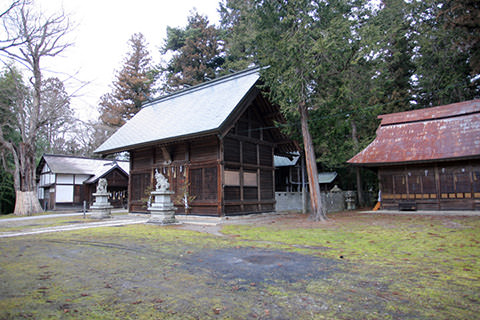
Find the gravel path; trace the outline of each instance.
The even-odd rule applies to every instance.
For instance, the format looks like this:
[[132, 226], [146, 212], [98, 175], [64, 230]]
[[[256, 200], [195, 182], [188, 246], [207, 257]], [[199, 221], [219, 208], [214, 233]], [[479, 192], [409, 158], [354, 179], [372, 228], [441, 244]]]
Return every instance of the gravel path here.
[[[14, 237], [23, 236], [46, 233], [68, 231], [100, 227], [107, 227], [145, 223], [148, 219], [148, 217], [132, 216], [120, 215], [122, 216], [115, 216], [111, 219], [95, 222], [81, 223], [83, 224], [74, 223], [60, 226], [42, 227], [22, 231], [2, 232], [0, 234], [0, 238]], [[62, 217], [68, 217], [75, 216], [75, 214], [57, 214], [53, 215], [48, 215], [29, 217], [6, 219], [1, 221], [3, 225], [9, 222], [19, 223], [37, 219], [29, 219], [38, 217], [44, 219]]]

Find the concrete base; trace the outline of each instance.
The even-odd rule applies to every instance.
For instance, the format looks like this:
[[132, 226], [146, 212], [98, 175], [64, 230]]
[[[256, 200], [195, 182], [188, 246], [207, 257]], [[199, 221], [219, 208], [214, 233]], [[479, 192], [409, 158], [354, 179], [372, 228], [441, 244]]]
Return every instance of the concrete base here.
[[172, 224], [176, 224], [180, 223], [175, 219], [175, 212], [176, 208], [174, 207], [170, 197], [175, 192], [169, 191], [154, 191], [150, 193], [154, 196], [154, 200], [151, 207], [147, 209], [151, 214], [150, 219], [146, 222], [148, 223], [164, 225]]
[[90, 208], [91, 214], [91, 218], [96, 219], [102, 219], [111, 218], [111, 212], [112, 208], [113, 208], [108, 201], [108, 193], [94, 193], [93, 196], [95, 196], [95, 201], [91, 207]]
[[110, 218], [112, 217], [111, 212], [112, 206], [94, 207], [93, 205], [90, 209], [91, 212], [90, 217], [94, 219], [103, 219]]
[[152, 212], [150, 218], [147, 222], [147, 223], [161, 225], [182, 224], [177, 220], [176, 219], [173, 211], [170, 212], [164, 213], [156, 213]]

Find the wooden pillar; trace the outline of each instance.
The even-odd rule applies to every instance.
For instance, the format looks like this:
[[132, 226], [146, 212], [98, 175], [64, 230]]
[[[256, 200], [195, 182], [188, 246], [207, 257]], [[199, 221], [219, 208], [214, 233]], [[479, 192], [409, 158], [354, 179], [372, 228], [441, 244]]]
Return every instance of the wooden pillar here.
[[244, 199], [243, 180], [243, 162], [244, 164], [243, 155], [243, 142], [241, 141], [239, 141], [240, 151], [240, 160], [239, 177], [240, 193], [241, 209], [242, 213], [244, 210]]
[[257, 211], [261, 211], [262, 210], [261, 203], [261, 192], [260, 173], [261, 175], [260, 166], [260, 145], [258, 144], [256, 145], [257, 157], [257, 200]]
[[223, 189], [224, 181], [224, 143], [223, 139], [219, 138], [218, 140], [219, 146], [219, 150], [217, 166], [217, 214], [220, 216], [224, 215], [224, 187]]
[[436, 163], [434, 167], [435, 169], [435, 182], [437, 197], [436, 195], [437, 201], [437, 210], [440, 210], [441, 208], [441, 203], [440, 205], [441, 199], [440, 183], [440, 179], [438, 166]]
[[129, 165], [129, 176], [127, 189], [128, 195], [128, 200], [127, 198], [128, 203], [127, 208], [128, 206], [128, 211], [129, 213], [132, 212], [132, 178], [133, 166], [134, 158], [132, 153], [130, 150], [129, 154], [130, 154], [129, 160], [130, 158]]

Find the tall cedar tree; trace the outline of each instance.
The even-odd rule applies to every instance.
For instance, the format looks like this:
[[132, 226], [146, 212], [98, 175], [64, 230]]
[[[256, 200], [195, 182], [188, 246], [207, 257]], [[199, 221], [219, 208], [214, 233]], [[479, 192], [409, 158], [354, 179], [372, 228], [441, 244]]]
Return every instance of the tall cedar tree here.
[[[13, 159], [14, 165], [13, 174], [16, 196], [15, 215], [29, 215], [42, 210], [36, 195], [36, 161], [35, 157], [38, 138], [44, 126], [50, 118], [53, 111], [42, 104], [42, 72], [41, 61], [47, 57], [54, 57], [66, 50], [71, 45], [64, 39], [70, 28], [69, 19], [63, 12], [49, 16], [36, 12], [33, 7], [28, 4], [23, 4], [8, 12], [5, 16], [1, 16], [6, 35], [12, 35], [12, 39], [19, 39], [13, 44], [0, 48], [5, 53], [28, 68], [31, 73], [30, 80], [32, 87], [31, 100], [26, 99], [25, 95], [18, 90], [16, 92], [21, 94], [15, 97], [15, 103], [10, 106], [16, 119], [15, 130], [20, 134], [21, 140], [17, 142], [10, 140], [6, 131], [5, 126], [11, 125], [3, 121], [0, 127], [0, 144], [3, 150], [8, 150], [9, 154]], [[16, 88], [23, 87], [18, 81]], [[0, 42], [5, 43], [3, 38]]]
[[[480, 92], [480, 81], [473, 78], [479, 73], [474, 71], [480, 69], [475, 63], [479, 53], [474, 50], [479, 45], [478, 22], [478, 4], [472, 5], [472, 12], [467, 9], [458, 11], [454, 10], [465, 4], [465, 0], [455, 4], [451, 1], [431, 0], [426, 0], [412, 3], [413, 8], [411, 30], [412, 37], [416, 44], [417, 53], [413, 59], [416, 66], [416, 72], [413, 87], [417, 104], [422, 107], [433, 106], [468, 100], [478, 97]], [[476, 35], [465, 31], [465, 27], [453, 24], [452, 19], [474, 19], [472, 29], [477, 31]], [[476, 19], [471, 15], [477, 14]]]
[[[21, 74], [12, 66], [5, 68], [0, 76], [0, 119], [2, 119], [2, 129], [3, 134], [7, 140], [17, 144], [21, 141], [20, 135], [15, 128], [17, 127], [17, 122], [12, 110], [11, 106], [16, 104], [16, 97], [20, 96], [19, 91], [26, 95], [28, 90], [23, 84]], [[1, 148], [0, 151], [0, 210], [1, 214], [7, 214], [13, 212], [15, 201], [15, 191], [13, 177], [15, 170], [15, 165], [12, 154], [5, 148]]]
[[415, 43], [412, 38], [411, 22], [412, 14], [412, 4], [407, 3], [403, 0], [384, 0], [378, 13], [373, 19], [373, 23], [378, 26], [376, 43], [377, 43], [376, 51], [378, 55], [373, 66], [377, 73], [376, 80], [373, 85], [380, 91], [380, 95], [374, 102], [381, 105], [377, 112], [384, 113], [391, 113], [404, 111], [412, 108], [411, 102], [413, 99], [412, 84], [411, 79], [415, 72], [415, 65], [413, 61]]
[[457, 30], [458, 34], [454, 41], [463, 52], [468, 52], [470, 56], [469, 61], [473, 76], [480, 74], [480, 2], [476, 0], [449, 0], [444, 2], [439, 13], [439, 17], [444, 21], [444, 29]]
[[357, 13], [362, 10], [361, 1], [355, 2], [338, 0], [329, 2], [304, 0], [292, 1], [282, 1], [266, 0], [257, 2], [253, 22], [257, 29], [257, 56], [262, 65], [269, 66], [263, 74], [266, 84], [271, 91], [271, 98], [286, 112], [298, 112], [300, 120], [312, 203], [312, 215], [315, 220], [324, 220], [326, 216], [320, 199], [315, 150], [310, 132], [311, 128], [309, 114], [315, 110], [329, 107], [336, 93], [336, 89], [340, 83], [345, 70], [349, 70], [362, 55], [361, 48], [357, 43], [361, 37], [355, 28], [362, 19], [362, 15]]
[[[474, 78], [478, 73], [475, 68], [475, 49], [478, 44], [478, 4], [468, 0], [455, 1], [447, 0], [406, 1], [402, 0], [385, 0], [375, 7], [359, 1], [335, 1], [326, 3], [322, 1], [298, 1], [224, 0], [221, 6], [222, 25], [226, 38], [226, 65], [233, 65], [230, 61], [248, 61], [272, 66], [264, 73], [272, 75], [270, 81], [288, 85], [292, 81], [306, 84], [311, 102], [308, 109], [310, 116], [309, 123], [316, 152], [322, 167], [332, 170], [339, 170], [348, 176], [343, 179], [345, 187], [351, 188], [354, 180], [344, 162], [368, 144], [374, 137], [378, 124], [377, 115], [476, 98], [479, 94], [479, 81]], [[287, 112], [293, 108], [284, 108], [289, 124], [285, 131], [295, 137], [301, 137], [300, 115]], [[295, 54], [311, 78], [304, 80], [293, 71], [286, 73], [288, 66], [282, 67], [282, 58], [290, 66], [295, 66]], [[289, 17], [286, 7], [295, 7], [311, 16], [316, 22], [305, 26], [302, 13], [290, 13], [298, 18]], [[291, 102], [288, 86], [280, 100]], [[300, 91], [292, 84], [293, 97]], [[282, 9], [286, 15], [280, 19], [277, 12]], [[271, 94], [278, 94], [278, 88], [274, 88]], [[304, 27], [295, 32], [295, 25]], [[350, 24], [344, 20], [348, 15]], [[289, 37], [291, 41], [280, 41]], [[263, 10], [263, 17], [257, 14]]]
[[116, 74], [116, 79], [113, 83], [113, 91], [102, 96], [100, 100], [100, 118], [103, 123], [115, 129], [121, 127], [125, 122], [133, 117], [140, 109], [142, 104], [149, 98], [152, 93], [152, 87], [157, 73], [151, 65], [151, 58], [147, 48], [147, 43], [142, 33], [135, 33], [129, 40], [130, 51], [124, 61], [124, 65], [121, 71]]
[[165, 91], [175, 91], [204, 82], [217, 76], [218, 70], [224, 61], [223, 54], [223, 47], [219, 31], [214, 25], [209, 25], [208, 18], [194, 12], [188, 18], [188, 25], [184, 28], [175, 28], [167, 27], [167, 38], [162, 49], [162, 53], [172, 52], [173, 56], [164, 69], [166, 76]]
[[243, 70], [256, 64], [255, 45], [256, 32], [255, 27], [250, 21], [248, 17], [252, 14], [254, 7], [253, 1], [249, 0], [223, 0], [220, 4], [219, 10], [222, 36], [225, 40], [224, 49], [226, 53], [225, 62], [222, 67], [225, 73], [232, 71], [236, 71]]

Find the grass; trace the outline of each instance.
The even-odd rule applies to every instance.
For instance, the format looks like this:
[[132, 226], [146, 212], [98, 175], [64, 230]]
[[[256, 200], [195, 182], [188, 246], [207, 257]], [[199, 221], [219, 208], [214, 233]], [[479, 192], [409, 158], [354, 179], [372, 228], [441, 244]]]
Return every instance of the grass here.
[[[292, 228], [280, 225], [259, 227], [247, 226], [228, 226], [222, 231], [241, 239], [282, 247], [289, 246], [289, 250], [299, 251], [333, 259], [339, 258], [350, 262], [356, 275], [369, 274], [369, 270], [375, 270], [377, 278], [389, 285], [389, 289], [385, 290], [384, 294], [416, 302], [425, 317], [444, 318], [439, 316], [438, 309], [449, 317], [466, 319], [477, 316], [471, 310], [478, 310], [480, 282], [480, 249], [478, 236], [480, 229], [480, 218], [452, 218], [405, 216], [398, 215], [393, 217], [359, 216], [351, 218], [340, 217], [327, 226], [310, 228]], [[389, 303], [389, 308], [393, 310], [405, 308], [394, 299], [394, 303]], [[472, 303], [477, 304], [472, 309]]]
[[[2, 239], [0, 246], [0, 319], [32, 318], [37, 319], [65, 318], [80, 319], [382, 319], [475, 319], [480, 311], [480, 217], [436, 217], [334, 214], [327, 223], [314, 223], [301, 216], [280, 217], [254, 225], [224, 225], [222, 230], [224, 237], [185, 230], [178, 227], [161, 227], [153, 225], [133, 225], [122, 227], [97, 228], [34, 236]], [[266, 251], [283, 263], [267, 263], [259, 260]], [[263, 281], [251, 280], [258, 274], [265, 274]], [[245, 260], [245, 255], [256, 259]]]

